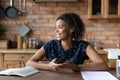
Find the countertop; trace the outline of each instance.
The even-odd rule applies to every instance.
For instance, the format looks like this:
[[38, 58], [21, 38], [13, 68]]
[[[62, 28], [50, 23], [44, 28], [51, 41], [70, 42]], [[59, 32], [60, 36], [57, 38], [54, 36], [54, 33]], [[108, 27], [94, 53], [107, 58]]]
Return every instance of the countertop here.
[[[0, 53], [34, 53], [39, 49], [0, 49]], [[95, 50], [100, 54], [107, 54], [107, 51], [100, 49], [101, 50]]]
[[39, 49], [0, 49], [0, 53], [34, 53]]

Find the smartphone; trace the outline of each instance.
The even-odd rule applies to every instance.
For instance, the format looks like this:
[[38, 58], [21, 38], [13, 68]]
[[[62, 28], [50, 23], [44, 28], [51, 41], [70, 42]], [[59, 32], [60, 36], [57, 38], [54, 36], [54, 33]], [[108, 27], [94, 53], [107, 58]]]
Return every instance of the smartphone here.
[[64, 63], [66, 60], [65, 59], [57, 58], [55, 61], [55, 63], [60, 64], [60, 63]]

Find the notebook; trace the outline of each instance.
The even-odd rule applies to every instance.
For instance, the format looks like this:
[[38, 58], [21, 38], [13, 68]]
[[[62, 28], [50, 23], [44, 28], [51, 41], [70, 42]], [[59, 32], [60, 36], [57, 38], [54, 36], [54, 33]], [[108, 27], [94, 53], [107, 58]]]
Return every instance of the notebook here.
[[81, 71], [82, 76], [84, 80], [119, 80], [117, 78], [107, 71]]

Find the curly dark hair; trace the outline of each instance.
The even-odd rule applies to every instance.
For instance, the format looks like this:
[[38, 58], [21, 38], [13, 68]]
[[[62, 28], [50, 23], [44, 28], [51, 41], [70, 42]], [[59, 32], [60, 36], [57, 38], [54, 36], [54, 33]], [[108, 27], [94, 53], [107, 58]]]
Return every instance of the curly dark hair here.
[[65, 13], [61, 15], [57, 18], [57, 20], [61, 19], [65, 21], [69, 26], [70, 27], [74, 27], [74, 32], [73, 30], [72, 37], [73, 39], [78, 41], [82, 39], [84, 35], [85, 31], [84, 23], [83, 22], [80, 17], [80, 16], [75, 13]]

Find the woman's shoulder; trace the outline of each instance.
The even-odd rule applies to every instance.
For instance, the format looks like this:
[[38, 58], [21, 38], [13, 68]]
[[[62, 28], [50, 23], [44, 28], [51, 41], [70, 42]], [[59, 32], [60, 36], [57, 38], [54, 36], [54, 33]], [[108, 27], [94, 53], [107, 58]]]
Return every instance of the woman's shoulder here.
[[55, 39], [53, 39], [48, 41], [44, 44], [55, 44], [59, 43], [59, 41]]
[[80, 46], [88, 46], [89, 44], [89, 42], [82, 40], [78, 41], [75, 41], [74, 43], [74, 47], [75, 45]]
[[82, 44], [89, 44], [89, 42], [88, 41], [80, 40], [81, 41], [77, 41], [77, 43]]
[[43, 46], [45, 49], [49, 47], [49, 48], [52, 47], [56, 47], [54, 46], [58, 45], [59, 41], [54, 39], [52, 40], [46, 41]]

